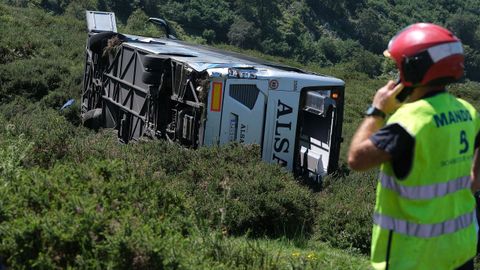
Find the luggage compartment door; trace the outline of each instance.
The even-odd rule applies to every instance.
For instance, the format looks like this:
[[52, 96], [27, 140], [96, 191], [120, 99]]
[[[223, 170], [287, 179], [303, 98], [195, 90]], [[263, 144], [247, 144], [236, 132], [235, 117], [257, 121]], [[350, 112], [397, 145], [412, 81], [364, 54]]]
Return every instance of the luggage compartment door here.
[[224, 99], [222, 109], [222, 116], [220, 134], [220, 144], [236, 141], [237, 142], [251, 144], [261, 144], [264, 132], [264, 128], [266, 101], [266, 95], [268, 87], [268, 80], [254, 80], [228, 79], [226, 82]]

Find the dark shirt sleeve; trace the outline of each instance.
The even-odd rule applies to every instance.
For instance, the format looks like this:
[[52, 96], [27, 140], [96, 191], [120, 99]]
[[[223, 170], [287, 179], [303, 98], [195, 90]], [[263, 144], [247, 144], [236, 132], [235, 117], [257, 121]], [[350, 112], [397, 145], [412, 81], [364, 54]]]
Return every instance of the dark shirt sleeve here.
[[403, 179], [410, 173], [412, 166], [415, 140], [400, 124], [391, 124], [384, 127], [371, 136], [370, 139], [376, 147], [388, 153], [392, 156], [392, 165], [395, 175], [399, 179]]

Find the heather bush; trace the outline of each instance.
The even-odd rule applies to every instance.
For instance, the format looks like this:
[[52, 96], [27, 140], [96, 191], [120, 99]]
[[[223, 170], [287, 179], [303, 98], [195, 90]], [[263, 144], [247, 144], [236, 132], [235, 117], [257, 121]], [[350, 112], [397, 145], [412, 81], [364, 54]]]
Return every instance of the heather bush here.
[[315, 233], [314, 238], [319, 240], [328, 242], [333, 246], [344, 249], [351, 249], [366, 254], [370, 253], [370, 240], [371, 236], [373, 212], [375, 200], [376, 172], [373, 171], [365, 173], [351, 173], [350, 175], [341, 177], [330, 177], [327, 181], [325, 188], [317, 198], [317, 206], [315, 220]]
[[238, 145], [228, 145], [215, 148], [205, 148], [190, 154], [190, 162], [186, 168], [179, 172], [173, 185], [178, 187], [178, 183], [182, 183], [184, 190], [195, 198], [195, 208], [201, 215], [206, 217], [209, 221], [225, 230], [225, 232], [237, 235], [248, 233], [255, 236], [267, 235], [276, 237], [281, 236], [291, 237], [307, 234], [312, 230], [314, 201], [312, 192], [299, 185], [291, 175], [279, 167], [263, 163], [259, 157], [259, 146], [253, 146], [243, 148]]
[[[309, 269], [325, 266], [328, 260], [317, 258], [330, 255], [313, 251], [307, 253], [282, 251], [283, 247], [292, 244], [265, 244], [244, 239], [236, 240], [229, 239], [228, 235], [239, 235], [250, 232], [250, 236], [294, 236], [302, 238], [310, 231], [313, 223], [315, 201], [312, 193], [297, 184], [289, 174], [274, 166], [260, 162], [258, 146], [243, 147], [238, 145], [190, 150], [160, 141], [122, 145], [117, 143], [113, 133], [107, 131], [96, 134], [79, 129], [77, 140], [70, 140], [64, 156], [45, 169], [32, 164], [16, 163], [16, 174], [1, 178], [0, 193], [0, 256], [9, 267], [22, 269], [29, 268], [109, 268], [132, 269], [166, 268], [201, 269], [285, 268], [289, 265]], [[54, 132], [61, 127], [45, 122], [58, 120], [61, 116], [53, 117], [55, 111], [36, 115]], [[13, 140], [21, 132], [29, 129], [24, 128], [8, 133]], [[82, 149], [86, 154], [80, 157], [75, 154]], [[351, 265], [344, 263], [342, 268], [349, 269]], [[3, 158], [0, 162], [2, 166], [8, 161]], [[17, 138], [20, 145], [24, 142]]]
[[168, 265], [173, 258], [169, 253], [173, 241], [182, 241], [182, 238], [188, 236], [192, 221], [190, 212], [185, 206], [181, 194], [164, 189], [161, 179], [137, 179], [122, 161], [90, 160], [81, 164], [68, 164], [56, 165], [48, 170], [38, 168], [22, 171], [18, 177], [9, 177], [1, 179], [0, 192], [2, 199], [2, 218], [0, 222], [0, 251], [1, 257], [7, 258], [6, 263], [12, 268], [24, 268], [30, 266], [38, 268], [64, 268], [72, 266], [87, 268], [98, 267], [129, 268]]
[[[0, 4], [0, 157], [0, 262], [13, 269], [91, 268], [152, 269], [366, 269], [365, 258], [332, 250], [332, 246], [368, 255], [376, 180], [376, 172], [352, 173], [345, 164], [346, 152], [351, 138], [376, 90], [395, 76], [380, 56], [366, 50], [365, 37], [348, 34], [350, 30], [364, 36], [365, 29], [352, 29], [353, 20], [336, 15], [362, 13], [363, 4], [348, 3], [342, 10], [332, 1], [315, 4], [311, 1], [288, 4], [288, 16], [275, 20], [258, 16], [268, 9], [285, 10], [287, 3], [264, 2], [264, 10], [238, 2], [239, 12], [224, 9], [230, 5], [222, 1], [219, 11], [212, 3], [204, 5], [198, 0], [191, 4], [168, 1], [157, 10], [156, 1], [143, 1], [133, 4], [144, 11], [133, 12], [132, 3], [94, 0], [80, 3], [65, 1], [5, 1], [18, 6], [44, 7], [60, 14], [66, 9], [67, 16], [55, 16], [38, 8], [14, 8]], [[193, 150], [163, 141], [143, 141], [126, 145], [119, 144], [114, 130], [91, 131], [80, 126], [79, 110], [86, 31], [82, 8], [102, 6], [109, 8], [132, 7], [122, 17], [125, 26], [119, 23], [119, 29], [156, 34], [156, 29], [141, 27], [146, 16], [164, 15], [185, 40], [206, 42], [200, 36], [213, 43], [226, 42], [290, 57], [280, 58], [224, 45], [217, 46], [319, 73], [329, 74], [346, 80], [345, 113], [340, 168], [336, 175], [326, 177], [322, 192], [312, 192], [284, 169], [261, 162], [259, 146], [241, 146], [236, 144]], [[478, 82], [467, 81], [450, 87], [454, 94], [470, 101], [479, 108]], [[475, 78], [477, 47], [466, 47], [468, 78]], [[409, 11], [418, 19], [427, 15], [434, 19], [439, 13], [423, 14], [422, 8]], [[329, 22], [311, 17], [323, 10], [331, 12]], [[59, 112], [63, 102], [74, 97], [78, 101], [73, 107]], [[253, 31], [253, 36], [237, 31], [242, 25]], [[207, 16], [201, 16], [192, 6], [207, 10]], [[383, 37], [373, 44], [375, 50], [382, 48]], [[393, 31], [392, 25], [387, 25], [383, 32]], [[382, 8], [376, 0], [372, 10]], [[402, 4], [394, 9], [409, 8]]]
[[17, 175], [19, 167], [20, 169], [23, 162], [28, 155], [32, 154], [31, 151], [33, 143], [26, 139], [23, 134], [17, 135], [19, 136], [14, 135], [16, 132], [16, 128], [13, 124], [9, 124], [0, 117], [0, 160], [3, 160], [0, 164], [0, 178], [8, 178]]
[[67, 153], [71, 142], [76, 134], [75, 127], [57, 112], [51, 109], [37, 107], [28, 113], [18, 114], [11, 119], [11, 123], [16, 127], [15, 132], [18, 135], [23, 134], [27, 139], [33, 143], [33, 153], [27, 157], [25, 162], [31, 166], [38, 165], [44, 167], [48, 167], [52, 165], [58, 160], [63, 158]]
[[291, 174], [275, 166], [266, 164], [261, 161], [258, 146], [227, 145], [218, 147], [189, 150], [163, 141], [149, 142], [141, 142], [122, 146], [116, 142], [115, 134], [106, 130], [104, 133], [90, 135], [74, 142], [69, 154], [66, 158], [82, 163], [89, 158], [119, 159], [124, 161], [138, 177], [149, 178], [163, 176], [168, 189], [177, 190], [187, 195], [189, 203], [199, 217], [206, 219], [212, 227], [222, 229], [225, 233], [239, 235], [246, 233], [257, 236], [265, 235], [291, 237], [310, 232], [313, 224], [314, 194], [306, 188], [299, 185]]

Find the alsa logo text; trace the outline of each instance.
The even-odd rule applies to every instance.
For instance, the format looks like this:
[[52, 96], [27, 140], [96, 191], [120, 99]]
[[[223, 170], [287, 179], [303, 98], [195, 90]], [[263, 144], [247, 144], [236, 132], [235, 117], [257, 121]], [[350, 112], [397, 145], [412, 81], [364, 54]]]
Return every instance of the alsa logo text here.
[[279, 100], [278, 99], [277, 109], [274, 139], [274, 143], [273, 145], [274, 151], [272, 159], [282, 166], [286, 167], [289, 162], [279, 157], [280, 153], [289, 153], [291, 143], [289, 138], [285, 137], [286, 132], [290, 133], [292, 126], [291, 118], [287, 116], [293, 113], [293, 109], [291, 107]]

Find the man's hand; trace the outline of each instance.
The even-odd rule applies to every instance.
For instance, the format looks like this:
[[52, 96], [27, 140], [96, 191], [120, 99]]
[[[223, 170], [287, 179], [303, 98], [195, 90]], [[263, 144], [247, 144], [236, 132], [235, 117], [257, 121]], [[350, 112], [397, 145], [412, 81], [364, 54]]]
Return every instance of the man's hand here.
[[404, 87], [402, 83], [396, 86], [394, 81], [389, 81], [386, 85], [378, 90], [375, 95], [372, 104], [374, 106], [387, 114], [390, 114], [394, 112], [402, 105], [396, 98], [396, 97]]
[[[383, 118], [376, 116], [371, 116], [364, 119], [364, 120], [353, 136], [348, 155], [348, 165], [354, 170], [363, 171], [375, 167], [391, 159], [390, 154], [376, 147], [369, 138], [383, 126], [385, 120]], [[377, 108], [388, 114], [393, 112], [398, 109], [402, 104], [397, 101], [396, 97], [403, 88], [402, 83], [395, 87], [395, 82], [389, 81], [385, 86], [379, 89], [375, 95], [372, 105]]]

